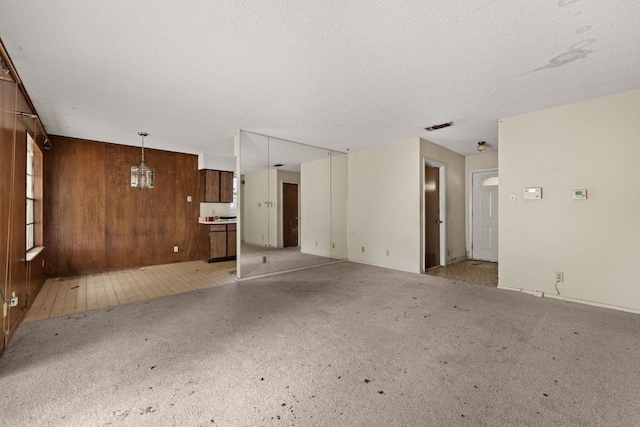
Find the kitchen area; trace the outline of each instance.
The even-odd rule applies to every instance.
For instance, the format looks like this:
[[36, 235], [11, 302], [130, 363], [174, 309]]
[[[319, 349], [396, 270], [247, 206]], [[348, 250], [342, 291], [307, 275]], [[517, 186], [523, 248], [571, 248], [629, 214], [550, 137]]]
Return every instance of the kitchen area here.
[[236, 259], [237, 250], [236, 246], [237, 202], [237, 182], [233, 172], [209, 169], [200, 169], [199, 174], [201, 192], [200, 199], [199, 231], [201, 254], [201, 259], [207, 262], [216, 262]]

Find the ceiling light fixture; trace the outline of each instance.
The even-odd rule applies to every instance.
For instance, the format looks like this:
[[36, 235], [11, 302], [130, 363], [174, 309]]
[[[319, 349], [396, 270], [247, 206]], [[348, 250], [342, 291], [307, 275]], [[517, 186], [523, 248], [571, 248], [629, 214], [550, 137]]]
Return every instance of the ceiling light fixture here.
[[480, 152], [484, 152], [486, 149], [486, 142], [484, 141], [479, 141], [478, 143], [477, 150]]
[[138, 132], [142, 139], [141, 148], [141, 162], [140, 166], [131, 166], [131, 187], [134, 187], [142, 189], [147, 188], [154, 188], [154, 184], [155, 172], [154, 168], [150, 168], [145, 165], [144, 148], [144, 137], [149, 135], [145, 132]]

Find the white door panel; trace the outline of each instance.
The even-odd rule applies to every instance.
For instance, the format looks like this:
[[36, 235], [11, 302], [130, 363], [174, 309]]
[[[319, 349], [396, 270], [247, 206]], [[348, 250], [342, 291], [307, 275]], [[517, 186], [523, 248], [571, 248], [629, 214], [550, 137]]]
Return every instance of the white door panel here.
[[473, 259], [490, 261], [494, 262], [498, 262], [498, 199], [498, 170], [475, 172], [472, 175], [472, 247], [471, 256]]

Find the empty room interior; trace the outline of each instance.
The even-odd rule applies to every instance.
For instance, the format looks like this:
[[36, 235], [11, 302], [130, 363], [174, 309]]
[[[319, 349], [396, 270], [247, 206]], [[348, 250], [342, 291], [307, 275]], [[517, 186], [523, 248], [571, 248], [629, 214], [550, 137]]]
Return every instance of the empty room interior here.
[[0, 345], [0, 411], [5, 425], [381, 426], [400, 425], [577, 425], [640, 426], [640, 272], [640, 193], [625, 185], [635, 181], [640, 150], [640, 2], [629, 0], [609, 4], [584, 0], [433, 2], [191, 1], [45, 2], [8, 0], [0, 2], [0, 235], [2, 330]]

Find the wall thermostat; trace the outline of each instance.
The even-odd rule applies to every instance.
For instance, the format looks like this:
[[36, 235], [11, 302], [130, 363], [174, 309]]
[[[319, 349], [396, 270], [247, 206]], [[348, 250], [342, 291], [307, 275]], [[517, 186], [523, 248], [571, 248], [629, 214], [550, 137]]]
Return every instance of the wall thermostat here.
[[524, 200], [538, 200], [542, 198], [542, 194], [541, 189], [540, 187], [532, 187], [530, 188], [525, 188], [524, 191]]
[[577, 200], [582, 200], [587, 199], [587, 190], [585, 189], [576, 189], [572, 190], [572, 199]]

